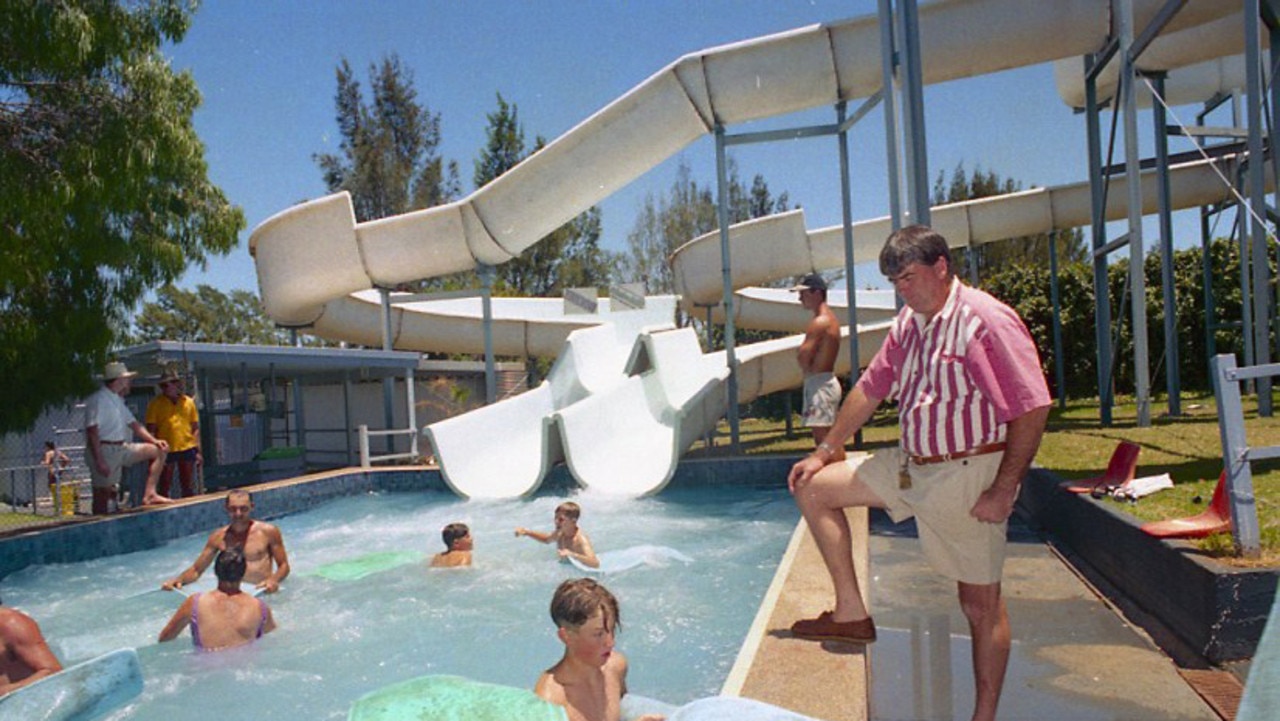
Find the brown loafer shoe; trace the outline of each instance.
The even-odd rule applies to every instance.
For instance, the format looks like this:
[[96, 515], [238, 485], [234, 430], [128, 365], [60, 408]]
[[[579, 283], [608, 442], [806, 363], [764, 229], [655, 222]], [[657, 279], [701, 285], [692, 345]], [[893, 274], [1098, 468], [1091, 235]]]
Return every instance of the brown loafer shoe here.
[[809, 640], [828, 641], [837, 641], [860, 644], [868, 644], [876, 641], [876, 631], [874, 621], [870, 617], [860, 620], [848, 622], [836, 622], [832, 620], [830, 610], [815, 618], [798, 620], [791, 627], [791, 633], [793, 637]]

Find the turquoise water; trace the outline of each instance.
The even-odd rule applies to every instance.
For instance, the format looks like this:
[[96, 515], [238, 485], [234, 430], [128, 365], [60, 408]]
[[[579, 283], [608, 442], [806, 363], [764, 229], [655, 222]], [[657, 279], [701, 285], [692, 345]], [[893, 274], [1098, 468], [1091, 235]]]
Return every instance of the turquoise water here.
[[[146, 677], [143, 695], [105, 718], [185, 721], [216, 718], [345, 719], [351, 701], [381, 686], [425, 674], [444, 673], [526, 688], [562, 653], [546, 608], [559, 582], [583, 574], [557, 561], [553, 547], [512, 535], [515, 526], [549, 530], [554, 507], [566, 498], [548, 495], [521, 501], [464, 501], [441, 493], [380, 493], [338, 500], [306, 513], [279, 519], [294, 571], [279, 594], [269, 598], [280, 629], [256, 644], [216, 654], [194, 654], [188, 635], [161, 647], [153, 641], [180, 599], [174, 594], [148, 591], [190, 563], [203, 544], [206, 534], [181, 539], [154, 550], [85, 562], [28, 569], [3, 579], [4, 601], [35, 616], [62, 662], [67, 665], [126, 645], [138, 648]], [[598, 577], [620, 600], [623, 624], [617, 647], [629, 658], [631, 691], [679, 704], [719, 692], [799, 516], [785, 489], [723, 488], [667, 491], [655, 498], [632, 500], [582, 494], [573, 496], [583, 507], [582, 525], [599, 553], [645, 544], [675, 547], [694, 562], [641, 567]], [[349, 583], [306, 575], [320, 565], [378, 551], [439, 551], [439, 529], [452, 520], [469, 523], [476, 543], [474, 568], [447, 570], [411, 564]]]

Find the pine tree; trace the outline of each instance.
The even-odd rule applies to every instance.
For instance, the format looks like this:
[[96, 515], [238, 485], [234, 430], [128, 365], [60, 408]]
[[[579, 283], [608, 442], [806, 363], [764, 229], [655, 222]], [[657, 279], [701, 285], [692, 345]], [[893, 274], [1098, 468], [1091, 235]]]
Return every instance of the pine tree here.
[[449, 202], [461, 194], [457, 162], [447, 162], [440, 156], [441, 128], [440, 116], [418, 101], [412, 71], [402, 65], [398, 56], [393, 54], [369, 68], [372, 98], [367, 103], [347, 59], [343, 59], [337, 68], [336, 119], [341, 139], [339, 154], [314, 154], [330, 193], [345, 190], [351, 193], [356, 217], [360, 222], [397, 215]]

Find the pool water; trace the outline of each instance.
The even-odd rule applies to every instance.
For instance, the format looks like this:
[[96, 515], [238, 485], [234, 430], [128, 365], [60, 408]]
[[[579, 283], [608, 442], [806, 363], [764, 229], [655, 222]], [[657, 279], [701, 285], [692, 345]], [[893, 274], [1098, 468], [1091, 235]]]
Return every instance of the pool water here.
[[[368, 691], [424, 674], [439, 673], [528, 688], [563, 652], [547, 612], [552, 592], [562, 580], [583, 574], [556, 559], [554, 547], [513, 535], [514, 526], [550, 530], [554, 508], [566, 498], [547, 494], [530, 500], [466, 501], [440, 493], [378, 493], [338, 500], [307, 512], [279, 519], [294, 572], [277, 595], [268, 597], [280, 629], [256, 644], [214, 654], [194, 654], [188, 634], [161, 647], [154, 640], [181, 598], [151, 589], [189, 564], [202, 547], [207, 534], [180, 539], [157, 549], [80, 563], [30, 568], [3, 579], [4, 601], [36, 617], [64, 665], [126, 646], [138, 647], [144, 670], [145, 689], [136, 700], [105, 718], [187, 720], [219, 718], [345, 719], [351, 702]], [[629, 690], [678, 704], [719, 692], [799, 517], [786, 489], [721, 488], [671, 490], [649, 499], [621, 499], [584, 493], [572, 497], [584, 507], [580, 523], [598, 553], [646, 544], [669, 546], [694, 559], [598, 576], [620, 600], [623, 621], [617, 647], [630, 659]], [[475, 542], [475, 566], [470, 569], [427, 569], [423, 561], [353, 581], [330, 581], [307, 573], [321, 565], [379, 551], [422, 551], [425, 555], [442, 550], [439, 529], [453, 520], [469, 523]]]

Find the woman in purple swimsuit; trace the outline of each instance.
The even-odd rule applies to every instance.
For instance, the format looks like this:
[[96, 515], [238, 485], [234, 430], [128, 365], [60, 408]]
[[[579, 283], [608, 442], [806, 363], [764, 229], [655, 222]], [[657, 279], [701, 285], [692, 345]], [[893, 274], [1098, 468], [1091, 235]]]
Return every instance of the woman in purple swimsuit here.
[[276, 628], [270, 608], [264, 601], [241, 591], [240, 584], [246, 570], [246, 560], [239, 548], [233, 547], [219, 552], [214, 565], [218, 586], [215, 590], [203, 593], [195, 593], [184, 601], [168, 622], [158, 638], [160, 642], [170, 641], [178, 636], [190, 624], [193, 643], [197, 649], [210, 651], [227, 649], [249, 643]]

